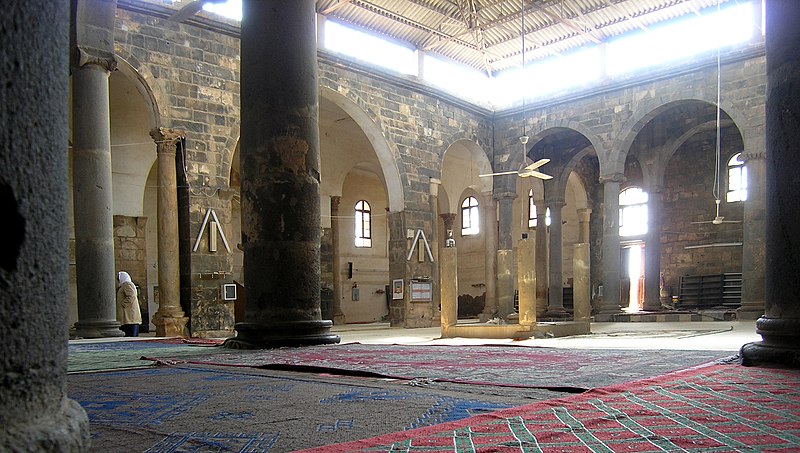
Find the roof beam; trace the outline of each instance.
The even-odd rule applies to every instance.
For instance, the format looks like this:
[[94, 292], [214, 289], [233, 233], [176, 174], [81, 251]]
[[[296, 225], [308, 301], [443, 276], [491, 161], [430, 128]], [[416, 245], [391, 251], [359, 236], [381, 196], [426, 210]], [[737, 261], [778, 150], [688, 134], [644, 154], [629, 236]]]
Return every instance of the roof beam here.
[[639, 28], [646, 32], [650, 30], [644, 24], [641, 20], [633, 16], [625, 11], [620, 7], [609, 0], [604, 0], [604, 3], [616, 11], [621, 12]]
[[550, 12], [546, 9], [529, 0], [524, 0], [526, 4], [528, 4], [538, 11], [541, 12], [555, 21], [562, 23], [567, 27], [589, 39], [599, 45], [602, 41], [589, 32], [587, 32], [577, 25], [571, 20]]
[[325, 16], [350, 3], [352, 1], [350, 0], [339, 0], [337, 3], [331, 6], [320, 12], [321, 15]]

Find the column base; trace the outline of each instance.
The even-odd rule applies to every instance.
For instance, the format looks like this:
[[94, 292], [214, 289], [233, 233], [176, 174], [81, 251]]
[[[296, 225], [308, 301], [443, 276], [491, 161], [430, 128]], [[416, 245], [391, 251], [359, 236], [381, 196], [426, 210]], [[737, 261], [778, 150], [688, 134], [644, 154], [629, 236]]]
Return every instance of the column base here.
[[86, 413], [77, 402], [68, 398], [63, 398], [61, 405], [57, 410], [41, 414], [37, 417], [17, 423], [9, 423], [0, 429], [0, 451], [88, 451], [90, 446], [90, 440], [89, 421]]
[[544, 313], [543, 318], [565, 319], [569, 317], [569, 313], [562, 307], [558, 307], [560, 308], [549, 309]]
[[756, 332], [763, 337], [763, 341], [744, 344], [740, 350], [742, 364], [746, 366], [773, 365], [794, 368], [800, 368], [800, 319], [794, 318], [787, 319], [762, 317], [756, 323]]
[[157, 312], [152, 321], [156, 328], [156, 336], [163, 337], [184, 337], [188, 335], [185, 331], [188, 321], [188, 317], [183, 316], [183, 312], [181, 312], [176, 315], [159, 313]]
[[115, 320], [113, 321], [79, 321], [74, 324], [75, 333], [74, 331], [75, 338], [96, 338], [121, 337], [125, 335], [120, 329], [120, 323]]
[[222, 346], [235, 349], [264, 349], [282, 347], [306, 346], [326, 344], [336, 344], [340, 342], [340, 337], [330, 332], [333, 322], [329, 320], [309, 320], [303, 321], [286, 322], [269, 324], [248, 323], [238, 323], [234, 326], [238, 336], [226, 340]]

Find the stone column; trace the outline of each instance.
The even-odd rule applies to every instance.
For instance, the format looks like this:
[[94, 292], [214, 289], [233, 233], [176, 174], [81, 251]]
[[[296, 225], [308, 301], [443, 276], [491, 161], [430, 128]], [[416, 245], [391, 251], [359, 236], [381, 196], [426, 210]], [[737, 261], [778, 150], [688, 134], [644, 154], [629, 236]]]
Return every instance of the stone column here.
[[550, 227], [549, 256], [549, 284], [548, 309], [545, 316], [549, 317], [560, 318], [566, 317], [567, 313], [563, 304], [563, 263], [562, 210], [565, 204], [563, 201], [546, 201], [547, 205], [550, 209], [551, 223]]
[[499, 207], [499, 217], [498, 240], [499, 248], [497, 252], [497, 310], [500, 317], [505, 318], [514, 312], [513, 302], [514, 298], [513, 263], [514, 264], [512, 236], [513, 206], [513, 201], [516, 197], [515, 193], [500, 194], [498, 199]]
[[457, 313], [458, 308], [457, 299], [457, 250], [455, 246], [446, 246], [440, 250], [440, 282], [441, 318], [441, 324], [442, 336], [445, 336], [448, 327], [455, 326], [458, 318]]
[[[117, 67], [113, 53], [87, 46], [79, 47], [77, 51], [78, 58], [73, 68], [72, 83], [73, 139], [73, 196], [75, 235], [75, 251], [78, 306], [78, 320], [75, 325], [76, 335], [83, 338], [115, 337], [124, 335], [116, 319], [116, 282], [113, 235], [113, 211], [109, 97], [109, 74]], [[99, 5], [101, 12], [106, 5]], [[81, 24], [79, 28], [89, 25]]]
[[534, 200], [537, 207], [537, 225], [535, 229], [535, 261], [536, 283], [536, 308], [537, 316], [543, 317], [547, 311], [548, 307], [549, 274], [548, 273], [548, 238], [546, 222], [546, 211], [543, 200]]
[[763, 341], [743, 345], [741, 352], [744, 365], [778, 364], [795, 368], [800, 367], [800, 294], [798, 288], [800, 269], [796, 264], [800, 251], [800, 206], [797, 202], [797, 195], [800, 191], [800, 162], [797, 158], [800, 153], [800, 95], [796, 89], [800, 84], [800, 54], [796, 51], [800, 45], [800, 28], [796, 25], [800, 14], [800, 2], [768, 0], [766, 7], [766, 45], [767, 67], [766, 122], [766, 248], [766, 285], [765, 314], [756, 321], [756, 329]]
[[752, 150], [743, 152], [743, 158], [747, 169], [748, 185], [747, 199], [744, 203], [743, 238], [742, 255], [742, 296], [741, 305], [737, 312], [737, 318], [747, 320], [757, 319], [765, 313], [766, 272], [765, 265], [765, 231], [765, 205], [766, 167], [765, 154], [763, 150]]
[[590, 272], [590, 245], [587, 241], [586, 243], [578, 243], [574, 245], [573, 266], [573, 317], [575, 322], [589, 322], [592, 308], [591, 303]]
[[657, 311], [661, 310], [660, 285], [661, 231], [662, 187], [650, 187], [647, 206], [648, 213], [647, 218], [648, 230], [646, 238], [645, 249], [644, 301], [643, 308], [646, 311]]
[[519, 324], [525, 326], [532, 326], [536, 324], [536, 287], [534, 246], [535, 240], [526, 236], [525, 236], [518, 242], [517, 249], [517, 276], [519, 296]]
[[589, 321], [592, 309], [591, 302], [591, 276], [590, 272], [591, 266], [590, 243], [590, 223], [592, 210], [588, 208], [577, 209], [579, 228], [579, 242], [574, 246], [573, 265], [573, 316], [575, 321]]
[[432, 297], [432, 308], [433, 312], [432, 319], [435, 324], [441, 322], [441, 290], [436, 286], [440, 284], [440, 269], [439, 254], [440, 246], [438, 226], [439, 213], [438, 198], [438, 192], [441, 181], [434, 178], [430, 178], [429, 193], [429, 206], [431, 218], [431, 234], [429, 241], [433, 257], [431, 281], [433, 286]]
[[578, 220], [579, 224], [578, 243], [583, 243], [590, 244], [590, 217], [593, 209], [587, 208], [577, 209]]
[[[445, 238], [444, 243], [445, 247], [454, 246], [455, 243], [453, 231], [454, 226], [454, 222], [456, 218], [456, 213], [445, 213], [439, 215], [442, 220], [444, 225], [445, 233]], [[452, 241], [452, 245], [450, 245]]]
[[603, 288], [603, 295], [598, 314], [605, 315], [612, 315], [620, 312], [620, 261], [621, 257], [619, 229], [619, 200], [620, 184], [625, 179], [621, 173], [600, 178], [603, 185], [604, 194], [603, 215], [603, 256], [602, 260]]
[[175, 337], [185, 335], [185, 330], [188, 319], [180, 306], [180, 268], [177, 184], [176, 153], [179, 142], [184, 136], [183, 132], [165, 128], [159, 128], [151, 131], [151, 137], [156, 141], [158, 162], [157, 220], [158, 266], [158, 308], [153, 318], [157, 336]]
[[241, 116], [242, 224], [246, 289], [245, 312], [246, 323], [236, 323], [237, 337], [228, 341], [229, 346], [262, 347], [337, 343], [341, 339], [329, 331], [333, 321], [321, 319], [320, 234], [320, 170], [318, 106], [319, 99], [316, 56], [315, 5], [313, 0], [244, 0], [241, 27]]
[[68, 81], [65, 70], [68, 64], [69, 2], [46, 0], [11, 0], [6, 2], [0, 18], [0, 53], [7, 63], [0, 73], [0, 97], [3, 101], [3, 111], [0, 115], [0, 196], [4, 222], [3, 250], [0, 254], [0, 327], [2, 331], [0, 376], [3, 386], [0, 402], [0, 451], [14, 452], [71, 451], [88, 451], [90, 446], [89, 420], [78, 402], [67, 398], [66, 385], [67, 358], [68, 233], [67, 217], [68, 201], [68, 168], [66, 146], [68, 142]]
[[484, 260], [485, 276], [485, 306], [480, 317], [480, 319], [484, 322], [491, 318], [496, 311], [498, 306], [497, 297], [497, 260], [498, 240], [497, 209], [496, 204], [491, 191], [482, 193], [481, 200], [483, 204], [483, 227], [485, 242], [484, 246], [485, 250]]
[[346, 325], [346, 317], [342, 310], [343, 291], [342, 288], [342, 272], [340, 258], [341, 253], [339, 236], [340, 232], [340, 228], [339, 209], [341, 201], [341, 196], [330, 196], [331, 225], [332, 245], [333, 264], [332, 262], [333, 282], [333, 299], [334, 325]]

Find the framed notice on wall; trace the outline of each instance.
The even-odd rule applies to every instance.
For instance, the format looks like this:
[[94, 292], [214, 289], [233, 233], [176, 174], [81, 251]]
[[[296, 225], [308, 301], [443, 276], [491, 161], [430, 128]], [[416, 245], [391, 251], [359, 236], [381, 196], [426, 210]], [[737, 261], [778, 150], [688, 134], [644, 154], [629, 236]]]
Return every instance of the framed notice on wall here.
[[428, 302], [432, 301], [432, 282], [410, 282], [410, 301], [415, 302]]
[[395, 300], [404, 299], [404, 279], [395, 279], [392, 283], [392, 299]]

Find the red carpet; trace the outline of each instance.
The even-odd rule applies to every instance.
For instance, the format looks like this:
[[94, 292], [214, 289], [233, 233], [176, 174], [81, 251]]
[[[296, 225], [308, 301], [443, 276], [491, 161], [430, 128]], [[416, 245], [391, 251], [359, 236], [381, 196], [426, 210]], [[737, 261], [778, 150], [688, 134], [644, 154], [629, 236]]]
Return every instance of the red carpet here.
[[660, 452], [665, 451], [716, 452], [749, 451], [800, 452], [800, 371], [751, 368], [735, 365], [708, 365], [641, 381], [594, 390], [578, 395], [495, 412], [449, 423], [385, 435], [369, 439], [306, 450], [302, 452], [358, 452], [362, 451], [457, 452]]

